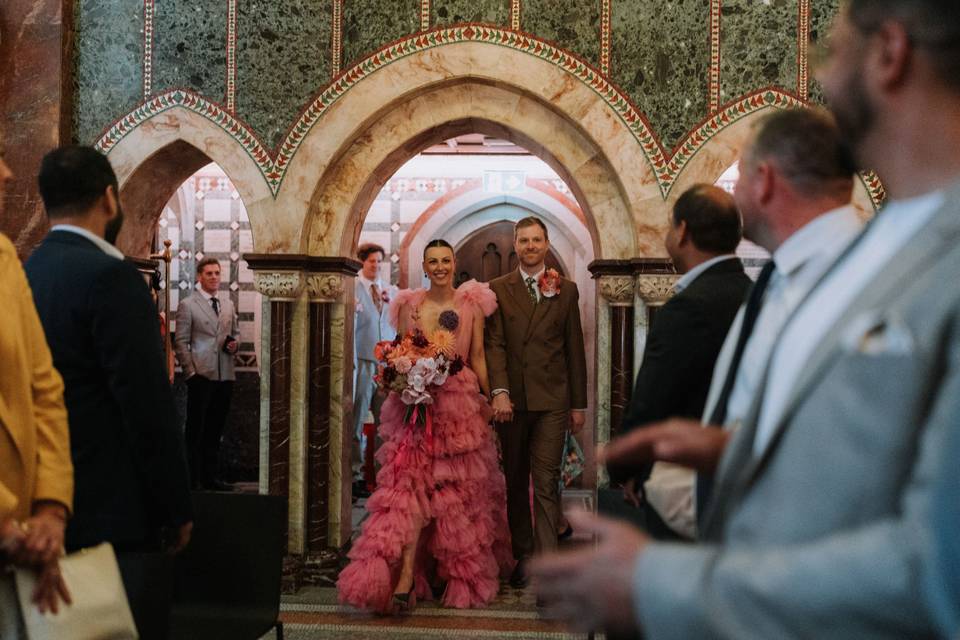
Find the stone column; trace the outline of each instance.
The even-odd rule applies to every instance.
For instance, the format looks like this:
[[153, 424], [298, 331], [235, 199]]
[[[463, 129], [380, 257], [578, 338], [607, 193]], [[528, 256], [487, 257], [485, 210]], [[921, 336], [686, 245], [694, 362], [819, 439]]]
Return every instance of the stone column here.
[[354, 298], [353, 278], [359, 265], [351, 260], [341, 260], [335, 264], [324, 258], [324, 264], [310, 264], [307, 269], [325, 269], [307, 276], [307, 288], [309, 296], [309, 335], [308, 446], [307, 457], [308, 479], [308, 553], [321, 553], [331, 548], [338, 549], [349, 541], [351, 533], [351, 449], [353, 445], [351, 436], [353, 385], [353, 362], [352, 339]]
[[251, 267], [255, 269], [254, 280], [257, 289], [266, 299], [263, 326], [265, 330], [262, 335], [263, 345], [262, 352], [269, 364], [261, 371], [261, 391], [262, 407], [267, 411], [261, 411], [260, 492], [290, 497], [291, 414], [291, 397], [293, 370], [294, 315], [295, 305], [303, 288], [302, 276], [299, 271], [266, 271], [257, 269], [256, 261], [245, 255]]
[[633, 375], [634, 278], [628, 274], [619, 276], [604, 276], [599, 279], [599, 292], [607, 307], [609, 346], [609, 391], [607, 431], [605, 440], [609, 440], [619, 435], [623, 417], [628, 407], [632, 391]]
[[288, 505], [287, 556], [284, 569], [284, 589], [296, 590], [303, 584], [325, 584], [336, 572], [339, 549], [349, 541], [351, 532], [351, 505], [350, 430], [353, 390], [353, 279], [361, 264], [348, 258], [295, 255], [248, 254], [243, 256], [254, 271], [257, 289], [266, 296], [263, 321], [263, 354], [269, 354], [269, 364], [261, 373], [261, 492], [286, 496]]
[[[642, 360], [651, 310], [654, 304], [661, 304], [667, 299], [676, 277], [669, 259], [635, 259], [631, 260], [596, 260], [588, 266], [598, 284], [597, 313], [597, 410], [596, 443], [601, 444], [617, 436], [631, 398], [636, 371]], [[608, 479], [604, 468], [598, 467], [598, 487], [608, 486]], [[653, 292], [663, 295], [655, 298]]]

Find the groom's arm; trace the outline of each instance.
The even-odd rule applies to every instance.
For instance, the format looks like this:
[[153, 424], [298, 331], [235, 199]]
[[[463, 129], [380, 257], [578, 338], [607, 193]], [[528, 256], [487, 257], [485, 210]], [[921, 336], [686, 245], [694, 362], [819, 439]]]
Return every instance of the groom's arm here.
[[[506, 345], [506, 339], [503, 318], [502, 307], [498, 307], [486, 320], [484, 338], [485, 353], [489, 378], [490, 390], [504, 389], [509, 390], [509, 380], [507, 372]], [[494, 290], [499, 300], [503, 301], [502, 292]]]

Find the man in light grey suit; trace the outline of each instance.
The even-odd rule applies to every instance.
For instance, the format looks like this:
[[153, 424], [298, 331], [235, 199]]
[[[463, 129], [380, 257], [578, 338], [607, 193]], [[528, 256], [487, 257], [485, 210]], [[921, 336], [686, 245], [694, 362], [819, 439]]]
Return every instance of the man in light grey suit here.
[[[354, 328], [355, 362], [354, 425], [355, 449], [354, 463], [358, 472], [365, 445], [363, 426], [372, 407], [376, 421], [378, 417], [380, 402], [375, 400], [376, 385], [373, 379], [377, 369], [374, 347], [381, 341], [394, 339], [396, 333], [389, 323], [389, 304], [394, 290], [381, 282], [380, 271], [385, 255], [384, 249], [377, 244], [365, 243], [358, 248], [357, 257], [363, 263], [355, 285], [356, 314]], [[362, 496], [366, 493], [365, 488], [357, 484], [354, 493]]]
[[220, 443], [229, 407], [235, 375], [234, 356], [238, 347], [238, 318], [233, 304], [227, 295], [217, 295], [220, 283], [220, 264], [216, 259], [207, 257], [197, 264], [197, 277], [200, 287], [179, 303], [176, 317], [175, 350], [188, 386], [187, 418], [185, 436], [192, 483], [194, 488], [226, 490], [232, 488], [217, 478], [218, 459]]
[[[956, 471], [941, 460], [945, 437], [960, 421], [960, 235], [960, 12], [940, 0], [850, 0], [841, 11], [830, 39], [831, 53], [818, 73], [825, 95], [860, 166], [876, 168], [891, 200], [799, 306], [782, 330], [747, 416], [724, 451], [703, 533], [708, 543], [689, 547], [652, 543], [628, 527], [600, 520], [588, 523], [602, 538], [597, 550], [548, 562], [539, 568], [549, 595], [556, 596], [575, 619], [621, 631], [641, 629], [648, 638], [932, 638], [935, 627], [922, 595], [923, 567], [929, 560], [931, 480]], [[613, 446], [608, 458], [629, 458], [642, 452]], [[691, 463], [710, 457], [691, 446]], [[549, 581], [563, 574], [559, 589]]]

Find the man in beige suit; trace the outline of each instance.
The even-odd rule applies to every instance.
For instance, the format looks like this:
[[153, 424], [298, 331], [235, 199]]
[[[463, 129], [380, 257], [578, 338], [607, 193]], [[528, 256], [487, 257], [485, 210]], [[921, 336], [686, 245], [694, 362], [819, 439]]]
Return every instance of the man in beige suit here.
[[228, 413], [235, 373], [233, 357], [238, 347], [238, 317], [229, 296], [218, 294], [220, 282], [220, 264], [215, 258], [205, 258], [197, 264], [197, 276], [200, 286], [191, 296], [181, 301], [177, 311], [175, 349], [188, 385], [188, 400], [185, 436], [192, 484], [194, 488], [224, 490], [233, 488], [216, 478], [220, 441]]
[[[534, 216], [520, 220], [515, 227], [515, 250], [520, 262], [519, 269], [490, 282], [490, 286], [497, 296], [499, 307], [487, 320], [485, 346], [493, 399], [494, 418], [499, 424], [508, 497], [508, 513], [514, 557], [519, 561], [510, 581], [512, 586], [521, 587], [526, 584], [525, 560], [533, 554], [551, 551], [557, 547], [557, 523], [561, 513], [559, 490], [560, 465], [566, 429], [576, 433], [583, 427], [586, 405], [586, 366], [576, 283], [557, 277], [555, 271], [545, 269], [544, 261], [549, 248], [548, 232], [543, 222]], [[530, 475], [534, 488], [534, 515], [532, 524], [529, 497]]]

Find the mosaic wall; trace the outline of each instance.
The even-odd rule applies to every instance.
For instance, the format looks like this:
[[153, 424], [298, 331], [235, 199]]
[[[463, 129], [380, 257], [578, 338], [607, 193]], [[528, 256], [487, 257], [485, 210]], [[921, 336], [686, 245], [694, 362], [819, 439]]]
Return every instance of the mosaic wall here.
[[818, 89], [807, 76], [807, 41], [822, 39], [828, 19], [836, 12], [838, 0], [563, 0], [291, 0], [283, 2], [260, 0], [139, 0], [80, 0], [77, 11], [75, 128], [80, 142], [96, 142], [100, 132], [136, 107], [139, 100], [179, 87], [191, 89], [250, 127], [267, 148], [276, 148], [311, 97], [319, 93], [338, 73], [389, 44], [423, 31], [472, 21], [529, 33], [581, 58], [616, 84], [651, 124], [652, 130], [666, 149], [673, 149], [700, 123], [719, 112], [724, 105], [761, 88], [775, 87], [802, 100], [819, 97]]

